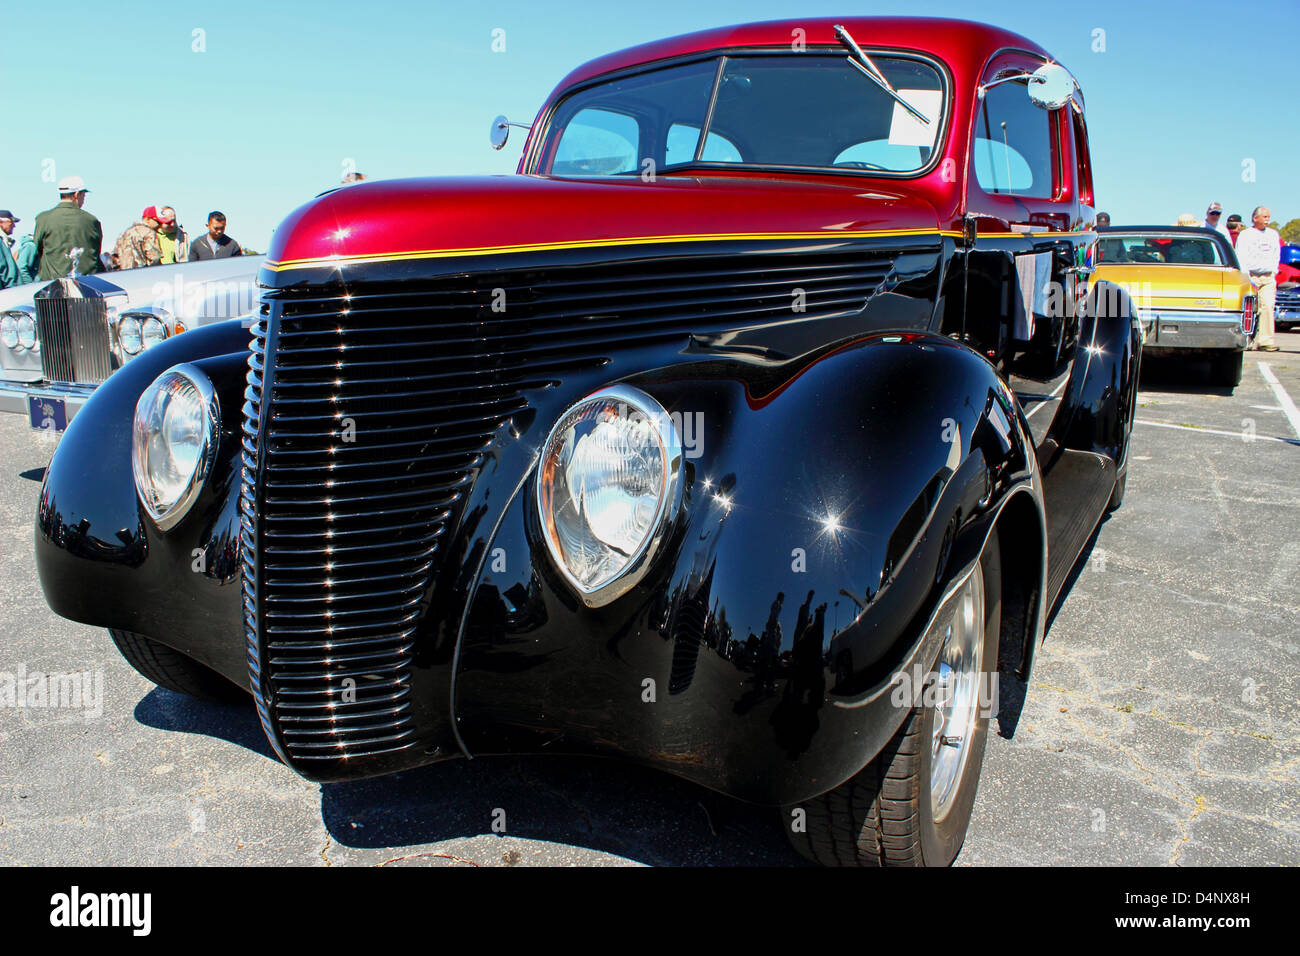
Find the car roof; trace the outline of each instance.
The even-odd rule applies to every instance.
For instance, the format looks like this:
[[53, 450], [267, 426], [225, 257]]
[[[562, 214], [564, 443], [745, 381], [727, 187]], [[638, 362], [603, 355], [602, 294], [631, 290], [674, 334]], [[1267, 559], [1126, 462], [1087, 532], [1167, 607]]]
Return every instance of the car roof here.
[[732, 48], [772, 47], [790, 49], [797, 39], [811, 46], [840, 45], [834, 34], [834, 26], [841, 23], [863, 48], [888, 47], [933, 54], [951, 65], [978, 71], [993, 53], [1002, 49], [1020, 49], [1049, 59], [1047, 52], [1028, 38], [1004, 29], [973, 21], [946, 18], [902, 17], [851, 17], [811, 18], [756, 22], [711, 29], [646, 43], [594, 59], [572, 71], [557, 87], [557, 92], [599, 75], [665, 59]]

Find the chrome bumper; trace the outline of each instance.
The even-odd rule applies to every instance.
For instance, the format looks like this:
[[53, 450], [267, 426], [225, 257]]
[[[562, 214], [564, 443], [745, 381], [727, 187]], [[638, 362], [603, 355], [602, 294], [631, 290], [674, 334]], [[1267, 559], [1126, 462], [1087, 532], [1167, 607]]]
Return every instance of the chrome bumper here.
[[29, 412], [28, 398], [35, 397], [58, 399], [64, 402], [67, 420], [71, 421], [93, 392], [95, 385], [84, 385], [48, 383], [21, 383], [9, 381], [0, 381], [0, 412], [16, 413], [27, 416]]
[[1241, 328], [1241, 314], [1237, 312], [1165, 310], [1139, 311], [1144, 337], [1144, 349], [1245, 349], [1250, 341]]

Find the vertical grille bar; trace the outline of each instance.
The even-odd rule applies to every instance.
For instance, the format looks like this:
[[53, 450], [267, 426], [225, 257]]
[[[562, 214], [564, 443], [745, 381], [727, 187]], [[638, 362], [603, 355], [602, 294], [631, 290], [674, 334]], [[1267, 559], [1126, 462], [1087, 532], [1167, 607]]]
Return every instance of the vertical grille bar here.
[[75, 377], [73, 381], [81, 383], [102, 383], [111, 373], [106, 303], [101, 298], [66, 299], [72, 359]]
[[65, 299], [35, 299], [37, 333], [41, 346], [42, 374], [48, 381], [69, 382], [74, 381]]
[[251, 327], [249, 366], [243, 410], [240, 495], [240, 545], [242, 572], [242, 607], [251, 689], [259, 719], [265, 734], [281, 759], [288, 763], [288, 758], [281, 747], [266, 696], [259, 637], [258, 610], [258, 551], [257, 514], [258, 454], [266, 348], [267, 327], [265, 319], [261, 319]]
[[37, 334], [40, 342], [43, 377], [52, 382], [96, 384], [103, 382], [112, 371], [106, 302], [99, 298], [51, 298], [36, 298], [35, 307]]

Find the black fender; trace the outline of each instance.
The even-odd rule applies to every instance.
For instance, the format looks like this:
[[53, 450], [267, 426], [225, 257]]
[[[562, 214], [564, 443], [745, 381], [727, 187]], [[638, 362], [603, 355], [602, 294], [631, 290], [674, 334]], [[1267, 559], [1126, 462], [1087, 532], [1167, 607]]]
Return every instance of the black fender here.
[[[46, 470], [39, 501], [35, 531], [35, 561], [48, 606], [58, 615], [90, 625], [126, 629], [152, 637], [211, 666], [244, 687], [249, 681], [241, 634], [238, 491], [240, 462], [240, 416], [249, 349], [249, 329], [237, 319], [204, 326], [169, 339], [134, 358], [100, 385], [70, 424]], [[187, 361], [196, 365], [212, 379], [222, 413], [217, 455], [209, 478], [190, 512], [164, 535], [146, 514], [135, 490], [131, 461], [131, 432], [137, 399], [153, 380], [168, 368]], [[230, 641], [213, 641], [210, 634], [230, 628]]]
[[1127, 291], [1114, 283], [1102, 281], [1093, 284], [1082, 305], [1079, 342], [1072, 370], [1057, 414], [1048, 432], [1048, 439], [1060, 448], [1094, 452], [1112, 458], [1120, 475], [1126, 466], [1128, 441], [1134, 417], [1142, 348], [1142, 334], [1137, 311]]
[[[877, 754], [908, 713], [889, 693], [898, 672], [931, 665], [938, 644], [924, 641], [950, 582], [976, 559], [999, 513], [1013, 502], [1036, 522], [1033, 590], [1043, 588], [1042, 489], [1028, 427], [1013, 396], [989, 362], [965, 346], [938, 335], [875, 334], [807, 358], [781, 364], [720, 353], [621, 379], [653, 396], [686, 429], [683, 506], [652, 568], [636, 587], [604, 608], [587, 608], [560, 577], [540, 540], [531, 474], [520, 484], [486, 539], [457, 647], [451, 706], [459, 741], [467, 753], [566, 752], [626, 756], [754, 803], [789, 804], [827, 791], [853, 775]], [[1041, 635], [1041, 607], [1030, 629]]]

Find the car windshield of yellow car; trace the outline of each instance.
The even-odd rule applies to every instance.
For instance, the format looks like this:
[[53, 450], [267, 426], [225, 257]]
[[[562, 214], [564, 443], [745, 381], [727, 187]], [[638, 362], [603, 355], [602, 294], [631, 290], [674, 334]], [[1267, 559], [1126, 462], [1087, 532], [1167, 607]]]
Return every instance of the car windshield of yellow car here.
[[1162, 235], [1157, 234], [1119, 235], [1109, 234], [1100, 239], [1098, 245], [1099, 261], [1103, 264], [1180, 264], [1225, 266], [1218, 244], [1213, 239], [1205, 236], [1182, 236], [1174, 234]]
[[550, 175], [580, 177], [647, 174], [686, 164], [738, 164], [771, 167], [827, 168], [892, 174], [918, 172], [929, 165], [938, 147], [944, 116], [946, 82], [934, 64], [919, 57], [873, 53], [872, 57], [896, 91], [929, 121], [919, 121], [842, 55], [750, 55], [708, 59], [612, 79], [583, 89], [563, 100], [552, 114], [541, 155]]

